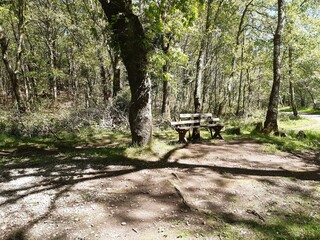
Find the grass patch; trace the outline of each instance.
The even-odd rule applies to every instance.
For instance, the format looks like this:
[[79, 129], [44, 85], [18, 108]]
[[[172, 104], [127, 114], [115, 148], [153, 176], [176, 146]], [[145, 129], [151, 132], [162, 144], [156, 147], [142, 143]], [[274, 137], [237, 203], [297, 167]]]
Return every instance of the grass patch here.
[[310, 108], [303, 108], [305, 109], [301, 109], [300, 108], [299, 113], [312, 114], [320, 114], [320, 109], [314, 110], [316, 109]]
[[[246, 119], [235, 119], [231, 120], [226, 123], [225, 130], [223, 135], [226, 140], [248, 139], [253, 139], [265, 144], [264, 148], [265, 152], [278, 153], [282, 151], [289, 152], [294, 152], [314, 150], [318, 150], [320, 147], [320, 125], [314, 120], [299, 116], [295, 117], [290, 114], [279, 114], [279, 129], [287, 133], [288, 137], [278, 137], [271, 134], [269, 135], [265, 135], [255, 130], [255, 128], [258, 122], [262, 122], [261, 118], [254, 117]], [[240, 127], [241, 131], [241, 135], [231, 135], [228, 130], [236, 127]], [[307, 136], [306, 138], [298, 138], [297, 134], [299, 130], [303, 130]], [[313, 129], [311, 130], [304, 130], [306, 129]]]
[[172, 145], [169, 144], [165, 141], [155, 138], [151, 144], [149, 145], [144, 146], [140, 147], [136, 146], [126, 148], [125, 151], [125, 156], [129, 158], [137, 158], [148, 161], [157, 161], [167, 153], [176, 148], [177, 146], [170, 144]]
[[293, 129], [304, 128], [304, 127], [316, 124], [317, 122], [314, 120], [299, 116], [296, 117], [292, 115], [286, 114], [280, 114], [278, 119], [279, 119], [278, 123], [280, 131], [281, 130], [288, 130]]
[[316, 240], [320, 239], [320, 222], [319, 215], [313, 215], [305, 213], [289, 213], [279, 210], [280, 211], [267, 218], [265, 222], [257, 221], [246, 219], [239, 219], [235, 220], [231, 223], [223, 217], [216, 219], [208, 215], [207, 224], [211, 226], [211, 230], [203, 231], [201, 235], [206, 236], [211, 236], [215, 239], [216, 237], [227, 240], [239, 239], [243, 240], [247, 239], [258, 240], [262, 239], [269, 240]]
[[[320, 114], [320, 109], [306, 108], [300, 108], [299, 110], [298, 108], [298, 113], [303, 114]], [[280, 107], [279, 110], [281, 112], [285, 112], [289, 113], [292, 112], [292, 108], [289, 106], [285, 106], [287, 107]]]
[[13, 154], [9, 161], [7, 157], [0, 158], [0, 165], [10, 162], [16, 164], [24, 163], [30, 165], [43, 165], [47, 163], [57, 164], [59, 161], [61, 164], [76, 160], [77, 164], [85, 163], [88, 159], [97, 163], [101, 162], [120, 161], [123, 159], [139, 159], [145, 161], [157, 161], [173, 149], [177, 147], [177, 144], [171, 144], [166, 139], [172, 140], [178, 138], [174, 131], [162, 132], [157, 132], [157, 137], [154, 137], [152, 144], [140, 147], [136, 146], [130, 146], [131, 142], [131, 138], [129, 134], [123, 132], [119, 132], [100, 129], [92, 129], [85, 129], [76, 134], [72, 133], [65, 133], [60, 140], [53, 137], [48, 138], [32, 137], [14, 137], [3, 134], [0, 135], [0, 151], [4, 151], [5, 154]]
[[305, 239], [312, 240], [320, 239], [320, 219], [306, 214], [279, 214], [279, 215], [263, 224], [258, 223], [253, 221], [244, 221], [241, 225], [247, 227], [250, 231], [254, 231], [256, 236], [251, 239], [259, 239], [282, 240], [289, 240], [297, 239], [301, 240]]
[[320, 147], [320, 132], [305, 131], [307, 138], [296, 138], [297, 131], [293, 131], [289, 132], [288, 137], [279, 137], [271, 135], [265, 135], [256, 131], [249, 133], [251, 134], [240, 136], [242, 137], [254, 139], [266, 144], [264, 150], [268, 152], [276, 153], [280, 151], [289, 152], [299, 152], [309, 150], [318, 150]]
[[[112, 132], [107, 130], [95, 129], [81, 131], [77, 134], [72, 133], [66, 134], [60, 140], [53, 137], [42, 138], [38, 137], [14, 137], [3, 134], [0, 135], [0, 151], [3, 151], [4, 157], [0, 157], [0, 164], [5, 164], [9, 162], [17, 164], [20, 163], [26, 163], [39, 165], [54, 162], [59, 162], [64, 163], [64, 161], [75, 160], [88, 159], [100, 159], [104, 158], [106, 160], [112, 158], [113, 160], [120, 159], [125, 155], [125, 150], [129, 145], [130, 141], [130, 137], [128, 134], [120, 132]], [[9, 159], [6, 155], [12, 155]]]

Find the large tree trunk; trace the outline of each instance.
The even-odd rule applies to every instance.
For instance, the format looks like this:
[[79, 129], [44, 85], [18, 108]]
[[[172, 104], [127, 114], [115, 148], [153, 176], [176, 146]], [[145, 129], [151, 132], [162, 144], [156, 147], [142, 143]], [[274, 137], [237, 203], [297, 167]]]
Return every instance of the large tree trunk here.
[[128, 77], [131, 93], [131, 103], [129, 115], [129, 120], [132, 137], [132, 144], [137, 145], [144, 145], [150, 143], [152, 139], [152, 124], [151, 101], [151, 83], [147, 76], [147, 55], [150, 49], [141, 23], [139, 19], [132, 11], [132, 5], [131, 1], [121, 0], [99, 0], [101, 4], [110, 25], [112, 32], [112, 39], [119, 48], [120, 54], [128, 73]]
[[270, 95], [269, 104], [263, 131], [267, 134], [271, 133], [273, 131], [278, 131], [278, 127], [277, 120], [278, 114], [279, 94], [281, 74], [280, 71], [280, 50], [283, 31], [284, 27], [285, 11], [284, 12], [285, 4], [285, 0], [278, 0], [278, 19], [277, 28], [275, 32], [273, 42], [274, 42], [273, 61], [273, 83], [272, 90]]

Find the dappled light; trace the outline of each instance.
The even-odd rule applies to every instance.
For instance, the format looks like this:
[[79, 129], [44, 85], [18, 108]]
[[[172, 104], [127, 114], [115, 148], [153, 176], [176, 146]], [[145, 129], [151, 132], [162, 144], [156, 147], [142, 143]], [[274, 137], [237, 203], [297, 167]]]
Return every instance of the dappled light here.
[[[226, 143], [207, 143], [182, 145], [174, 148], [157, 161], [149, 161], [125, 157], [121, 149], [103, 148], [72, 148], [51, 152], [40, 148], [31, 153], [22, 147], [2, 157], [11, 161], [2, 161], [0, 187], [1, 195], [0, 199], [2, 238], [6, 239], [53, 238], [110, 238], [117, 237], [129, 239], [156, 233], [160, 237], [195, 236], [219, 236], [225, 227], [230, 228], [227, 232], [236, 236], [271, 236], [271, 229], [275, 229], [281, 234], [296, 234], [288, 228], [302, 220], [295, 220], [293, 216], [298, 212], [310, 209], [306, 218], [310, 223], [310, 236], [318, 237], [314, 223], [319, 222], [319, 188], [320, 174], [318, 155], [309, 154], [307, 158], [290, 154], [275, 155], [262, 152], [260, 144], [250, 141], [235, 141]], [[234, 228], [238, 225], [247, 231], [239, 231]], [[222, 226], [220, 221], [225, 221], [230, 225]]]
[[90, 240], [129, 239], [149, 240], [174, 239], [251, 240], [320, 239], [320, 1], [215, 0], [134, 0], [5, 0], [0, 2], [0, 240]]

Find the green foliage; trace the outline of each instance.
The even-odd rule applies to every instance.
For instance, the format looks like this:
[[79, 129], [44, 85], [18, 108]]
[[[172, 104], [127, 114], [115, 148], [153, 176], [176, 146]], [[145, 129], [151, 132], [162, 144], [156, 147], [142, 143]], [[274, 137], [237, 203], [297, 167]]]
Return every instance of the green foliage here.
[[[207, 1], [144, 0], [132, 2], [134, 12], [142, 22], [147, 38], [148, 44], [153, 43], [156, 49], [148, 56], [149, 65], [148, 69], [152, 84], [154, 113], [160, 113], [162, 96], [162, 81], [168, 81], [170, 86], [169, 96], [171, 115], [184, 111], [193, 111], [193, 96], [200, 41], [207, 36], [205, 65], [203, 75], [204, 111], [228, 117], [233, 116], [236, 111], [237, 99], [241, 100], [240, 113], [252, 112], [266, 108], [273, 78], [272, 67], [273, 36], [276, 20], [276, 2], [269, 0], [254, 1], [245, 17], [243, 29], [238, 29], [245, 5], [250, 1], [212, 1], [211, 9], [209, 13], [210, 27], [207, 33], [203, 34], [206, 19]], [[99, 1], [50, 1], [28, 0], [24, 11], [25, 23], [22, 28], [23, 33], [22, 57], [20, 77], [20, 89], [23, 100], [27, 101], [31, 111], [38, 111], [45, 102], [47, 107], [53, 107], [53, 77], [56, 81], [58, 90], [58, 101], [71, 102], [79, 108], [104, 108], [107, 104], [104, 97], [105, 92], [112, 94], [114, 67], [118, 67], [115, 56], [120, 53], [111, 50], [113, 43], [110, 39], [110, 27], [106, 21]], [[293, 81], [296, 92], [296, 102], [299, 107], [311, 107], [320, 97], [320, 57], [319, 44], [320, 34], [319, 1], [295, 1], [286, 3], [287, 22], [281, 52], [283, 78], [281, 86], [281, 97], [285, 106], [289, 102], [288, 80]], [[21, 125], [19, 118], [13, 118], [12, 122], [1, 122], [0, 127], [5, 133], [22, 136], [50, 135], [48, 128], [58, 132], [68, 131], [55, 122], [50, 122], [51, 118], [30, 117], [29, 122]], [[0, 5], [0, 23], [5, 30], [9, 40], [8, 57], [11, 66], [17, 66], [18, 36], [17, 1], [6, 1]], [[113, 99], [109, 99], [113, 108], [124, 117], [128, 115], [130, 93], [126, 85], [127, 72], [120, 62], [121, 85], [125, 88]], [[4, 64], [0, 60], [0, 98], [7, 98], [3, 105], [11, 101], [11, 84]], [[307, 120], [281, 119], [280, 126], [285, 129], [298, 128], [303, 124], [307, 124]], [[266, 114], [261, 112], [261, 116], [244, 120], [242, 133], [251, 132], [253, 122], [262, 121]], [[293, 48], [293, 58], [292, 71], [289, 75], [289, 66], [288, 51], [289, 47]], [[170, 45], [169, 50], [164, 52], [158, 38], [162, 38], [164, 43]], [[236, 121], [230, 120], [230, 127], [237, 127]], [[240, 33], [238, 46], [236, 40], [238, 31]], [[84, 120], [84, 125], [92, 124], [95, 120], [88, 123]], [[167, 71], [162, 70], [167, 63]]]
[[190, 1], [177, 1], [165, 0], [157, 2], [150, 0], [145, 6], [144, 12], [146, 19], [145, 21], [146, 27], [152, 29], [151, 36], [151, 40], [155, 34], [172, 33], [179, 36], [179, 33], [182, 29], [182, 27], [187, 27], [191, 25], [198, 16], [198, 9], [203, 3], [203, 1], [198, 1], [194, 0]]
[[304, 108], [299, 110], [300, 113], [313, 114], [320, 114], [320, 110], [316, 110], [312, 108]]
[[[149, 72], [153, 79], [153, 82], [157, 83], [161, 83], [163, 81], [169, 81], [172, 87], [173, 85], [173, 91], [176, 89], [177, 79], [173, 72], [172, 74], [170, 70], [170, 69], [175, 68], [173, 69], [178, 69], [183, 67], [187, 65], [188, 60], [188, 56], [183, 53], [180, 48], [170, 48], [169, 52], [165, 55], [162, 50], [157, 50], [152, 52], [149, 57]], [[170, 67], [169, 72], [163, 72], [163, 66], [167, 63], [168, 63]]]
[[4, 6], [0, 6], [0, 25], [2, 25], [6, 22], [6, 18], [7, 19], [9, 14], [9, 10], [8, 8]]

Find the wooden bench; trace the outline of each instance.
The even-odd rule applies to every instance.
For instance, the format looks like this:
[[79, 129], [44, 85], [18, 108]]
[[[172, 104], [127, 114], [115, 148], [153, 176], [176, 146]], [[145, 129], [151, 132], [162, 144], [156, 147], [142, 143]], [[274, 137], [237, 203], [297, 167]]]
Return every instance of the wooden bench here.
[[[188, 142], [186, 138], [186, 134], [188, 131], [190, 136], [190, 130], [194, 128], [204, 128], [209, 130], [212, 139], [216, 138], [221, 139], [223, 139], [220, 132], [224, 126], [221, 122], [220, 124], [220, 119], [218, 118], [213, 118], [211, 113], [205, 113], [201, 114], [199, 113], [196, 113], [192, 114], [180, 114], [179, 117], [180, 120], [171, 122], [171, 126], [178, 132], [179, 136], [179, 142], [183, 142], [186, 143]], [[213, 133], [214, 130], [214, 135]]]

